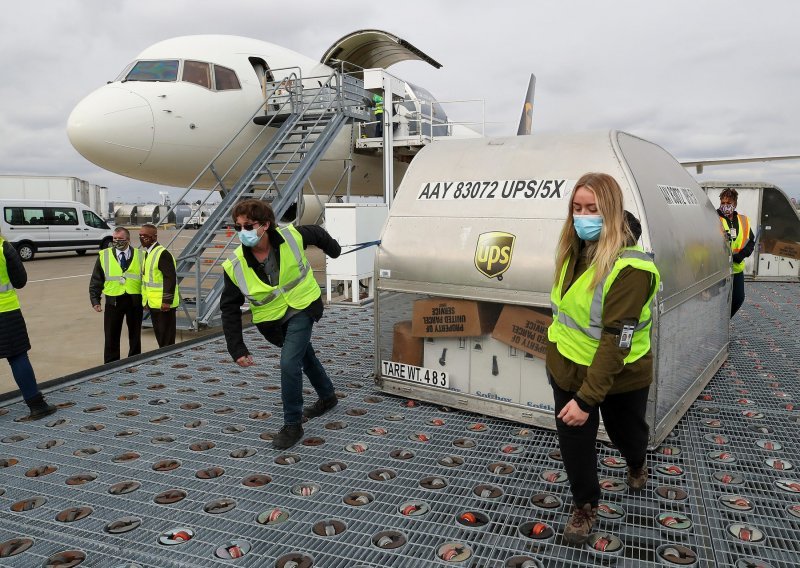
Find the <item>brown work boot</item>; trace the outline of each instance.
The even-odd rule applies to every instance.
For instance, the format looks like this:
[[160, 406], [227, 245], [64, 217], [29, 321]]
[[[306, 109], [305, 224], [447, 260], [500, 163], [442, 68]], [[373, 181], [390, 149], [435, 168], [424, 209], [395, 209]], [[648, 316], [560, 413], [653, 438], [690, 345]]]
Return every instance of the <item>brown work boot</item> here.
[[627, 483], [631, 491], [638, 491], [643, 489], [647, 483], [648, 475], [648, 469], [646, 461], [641, 467], [637, 468], [628, 467], [627, 472]]
[[564, 530], [563, 536], [565, 541], [572, 544], [582, 544], [586, 542], [597, 517], [597, 507], [592, 507], [591, 503], [586, 503], [581, 507], [573, 506], [572, 514]]

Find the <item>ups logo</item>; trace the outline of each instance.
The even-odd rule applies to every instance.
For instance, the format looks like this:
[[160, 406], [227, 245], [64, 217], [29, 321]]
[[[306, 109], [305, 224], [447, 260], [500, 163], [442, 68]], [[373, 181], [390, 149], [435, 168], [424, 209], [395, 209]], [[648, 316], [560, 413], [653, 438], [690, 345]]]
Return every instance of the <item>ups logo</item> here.
[[502, 275], [509, 267], [516, 236], [509, 233], [497, 231], [479, 234], [475, 255], [475, 265], [479, 272], [490, 278], [496, 278], [502, 281]]

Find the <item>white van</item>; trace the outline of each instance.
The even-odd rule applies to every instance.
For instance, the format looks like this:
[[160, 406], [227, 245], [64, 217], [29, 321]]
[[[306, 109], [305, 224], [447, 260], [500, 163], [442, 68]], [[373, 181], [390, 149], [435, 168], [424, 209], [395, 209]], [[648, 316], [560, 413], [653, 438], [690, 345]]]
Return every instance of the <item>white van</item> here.
[[87, 250], [108, 247], [112, 240], [112, 230], [96, 213], [83, 204], [73, 201], [20, 200], [0, 199], [0, 234], [15, 247], [24, 261], [31, 260], [37, 252], [56, 252], [73, 250], [83, 256]]

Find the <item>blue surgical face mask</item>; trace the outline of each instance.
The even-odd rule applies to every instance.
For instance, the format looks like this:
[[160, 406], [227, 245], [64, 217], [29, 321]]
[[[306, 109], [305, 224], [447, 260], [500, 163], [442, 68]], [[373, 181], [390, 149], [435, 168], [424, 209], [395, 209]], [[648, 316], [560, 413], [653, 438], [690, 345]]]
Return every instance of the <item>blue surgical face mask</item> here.
[[578, 235], [582, 240], [591, 241], [598, 241], [603, 225], [603, 217], [600, 215], [575, 215], [573, 218], [574, 227]]
[[241, 243], [245, 246], [250, 247], [254, 247], [258, 244], [260, 240], [262, 235], [258, 235], [258, 228], [254, 228], [253, 230], [247, 231], [243, 229], [238, 234]]

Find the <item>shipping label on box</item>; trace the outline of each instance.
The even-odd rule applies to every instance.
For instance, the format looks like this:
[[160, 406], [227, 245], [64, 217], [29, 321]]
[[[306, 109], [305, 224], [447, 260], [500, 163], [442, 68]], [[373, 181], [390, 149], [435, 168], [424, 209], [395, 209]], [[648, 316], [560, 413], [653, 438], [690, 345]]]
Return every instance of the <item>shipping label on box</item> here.
[[778, 256], [800, 260], [800, 243], [791, 241], [773, 240], [765, 240], [763, 243], [765, 252]]
[[437, 298], [417, 300], [414, 302], [412, 318], [412, 335], [416, 337], [466, 337], [483, 335], [491, 331], [502, 305], [461, 299]]
[[505, 305], [492, 333], [492, 338], [540, 358], [545, 359], [547, 342], [547, 330], [552, 322], [552, 318], [529, 308], [516, 305]]

